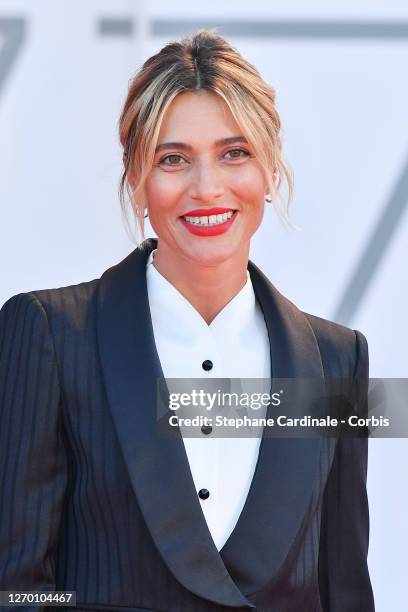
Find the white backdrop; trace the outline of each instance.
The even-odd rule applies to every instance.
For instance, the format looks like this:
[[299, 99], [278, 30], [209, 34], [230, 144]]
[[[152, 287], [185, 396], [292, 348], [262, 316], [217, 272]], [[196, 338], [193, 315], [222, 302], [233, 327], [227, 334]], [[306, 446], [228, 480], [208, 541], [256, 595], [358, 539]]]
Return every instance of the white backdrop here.
[[[66, 285], [96, 278], [134, 248], [123, 228], [117, 194], [121, 157], [116, 127], [130, 76], [147, 56], [192, 27], [215, 26], [248, 58], [277, 90], [278, 106], [283, 123], [286, 155], [295, 173], [295, 193], [291, 219], [303, 229], [290, 232], [282, 228], [271, 209], [267, 211], [263, 225], [253, 241], [251, 257], [285, 295], [307, 312], [342, 322], [363, 332], [369, 341], [372, 377], [407, 377], [408, 367], [405, 351], [408, 340], [406, 317], [408, 291], [406, 280], [408, 221], [408, 125], [406, 113], [408, 106], [408, 3], [400, 1], [311, 0], [306, 4], [300, 0], [212, 2], [164, 1], [87, 0], [83, 3], [64, 1], [0, 0], [0, 202], [1, 206], [0, 243], [1, 278], [0, 303], [18, 292]], [[408, 497], [405, 480], [408, 443], [395, 440], [370, 440], [369, 483], [371, 530], [369, 561], [378, 612], [405, 612], [408, 533], [405, 518]]]

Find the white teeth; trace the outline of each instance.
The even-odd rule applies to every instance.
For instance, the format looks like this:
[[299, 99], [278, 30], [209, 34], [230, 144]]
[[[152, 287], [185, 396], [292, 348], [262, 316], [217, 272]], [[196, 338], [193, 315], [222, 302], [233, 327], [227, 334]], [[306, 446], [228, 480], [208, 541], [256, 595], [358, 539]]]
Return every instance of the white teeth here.
[[221, 214], [206, 216], [195, 216], [197, 217], [185, 216], [183, 217], [185, 221], [192, 224], [197, 225], [211, 226], [216, 225], [223, 223], [232, 217], [234, 211], [229, 211], [229, 212]]

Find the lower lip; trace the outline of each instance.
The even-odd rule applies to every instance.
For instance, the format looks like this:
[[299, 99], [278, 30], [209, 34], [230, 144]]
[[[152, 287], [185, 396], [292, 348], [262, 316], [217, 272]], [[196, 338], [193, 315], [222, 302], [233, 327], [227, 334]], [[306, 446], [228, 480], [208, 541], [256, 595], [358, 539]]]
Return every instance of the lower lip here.
[[180, 217], [180, 219], [183, 224], [188, 230], [191, 233], [198, 236], [214, 236], [222, 234], [228, 231], [237, 215], [235, 211], [232, 216], [228, 220], [223, 223], [211, 226], [194, 225], [185, 221], [183, 217]]

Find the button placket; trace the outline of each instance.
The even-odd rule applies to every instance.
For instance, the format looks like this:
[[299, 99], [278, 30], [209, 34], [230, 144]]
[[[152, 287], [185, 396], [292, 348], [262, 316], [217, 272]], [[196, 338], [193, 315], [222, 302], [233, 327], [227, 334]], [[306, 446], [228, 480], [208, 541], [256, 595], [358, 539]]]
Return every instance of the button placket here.
[[203, 361], [202, 366], [203, 370], [208, 371], [212, 370], [213, 366], [213, 362], [211, 360], [207, 359]]
[[197, 479], [197, 494], [203, 513], [208, 524], [212, 525], [216, 516], [215, 504], [216, 500], [214, 485], [217, 471], [216, 452], [216, 439], [201, 438], [196, 440], [200, 447], [202, 461]]
[[209, 325], [205, 331], [203, 339], [200, 366], [201, 374], [203, 378], [215, 378], [222, 377], [222, 356], [215, 338]]
[[218, 543], [223, 528], [222, 521], [219, 520], [223, 515], [223, 493], [222, 489], [223, 475], [222, 477], [223, 465], [220, 463], [222, 439], [220, 438], [214, 438], [215, 446], [213, 454], [214, 475], [213, 479], [212, 504], [212, 522], [213, 538], [218, 548], [217, 541]]

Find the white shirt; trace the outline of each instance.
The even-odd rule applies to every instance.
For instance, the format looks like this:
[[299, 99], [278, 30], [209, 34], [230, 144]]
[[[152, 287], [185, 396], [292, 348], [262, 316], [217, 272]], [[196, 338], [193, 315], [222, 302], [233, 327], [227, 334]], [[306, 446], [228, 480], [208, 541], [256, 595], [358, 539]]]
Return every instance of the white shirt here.
[[[165, 378], [257, 378], [270, 379], [270, 345], [263, 314], [256, 300], [250, 276], [247, 270], [247, 282], [234, 298], [222, 309], [209, 325], [189, 302], [153, 265], [155, 250], [149, 256], [146, 270], [148, 296], [156, 346]], [[260, 436], [241, 438], [234, 437], [224, 438], [202, 434], [201, 438], [182, 437], [197, 493], [204, 488], [211, 493], [207, 499], [198, 498], [209, 529], [218, 550], [222, 548], [233, 530], [243, 508], [252, 480], [259, 452]], [[206, 372], [202, 366], [204, 360], [211, 360], [213, 368]], [[264, 417], [267, 409], [259, 409], [254, 417]]]

